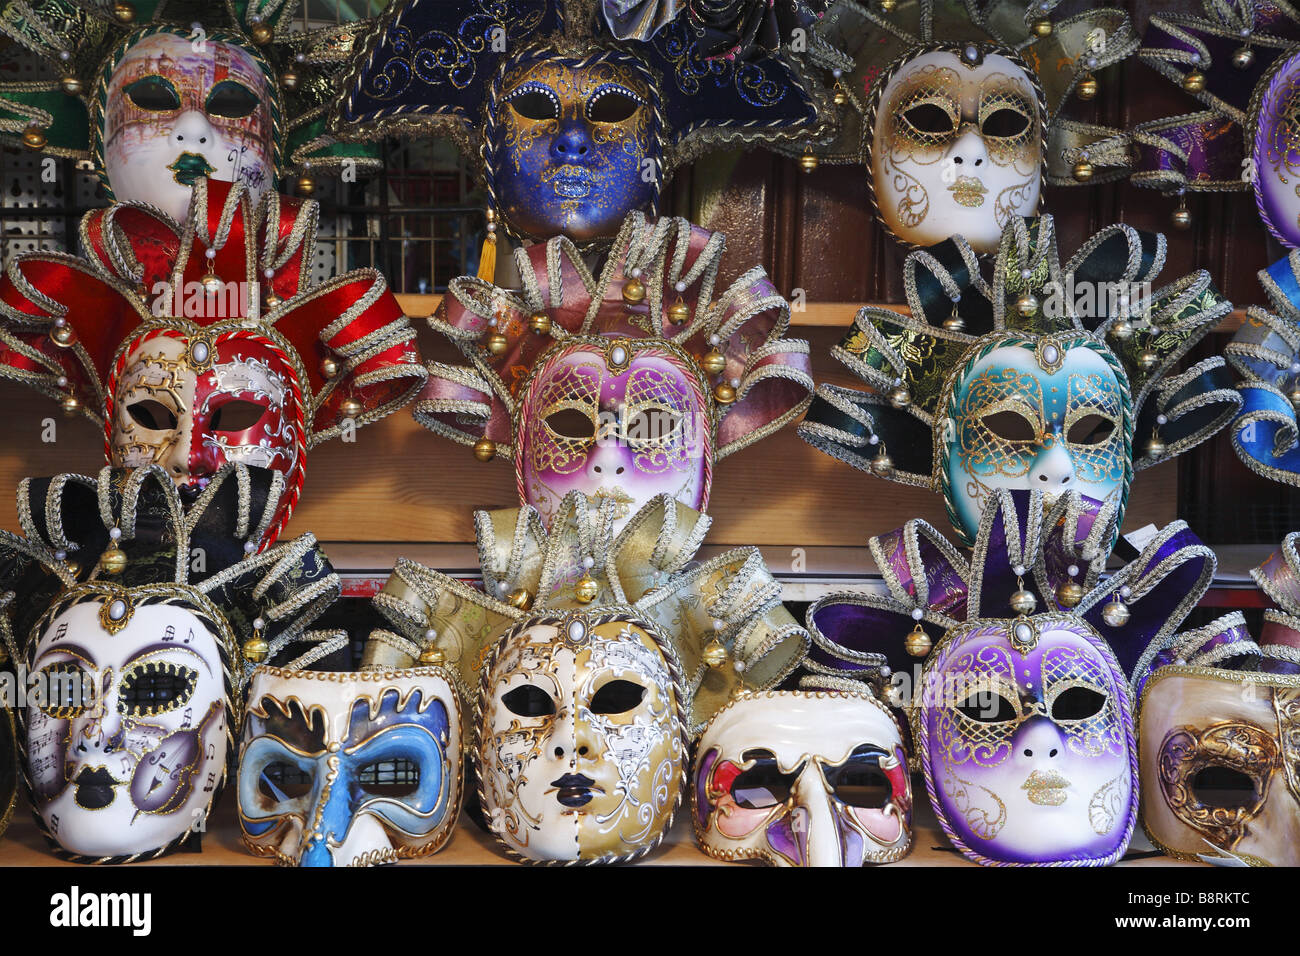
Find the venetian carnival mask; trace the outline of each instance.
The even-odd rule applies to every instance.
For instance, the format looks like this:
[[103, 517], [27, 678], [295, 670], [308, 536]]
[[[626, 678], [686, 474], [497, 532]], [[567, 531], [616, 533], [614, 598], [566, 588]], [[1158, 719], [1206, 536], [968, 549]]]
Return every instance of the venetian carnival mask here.
[[109, 384], [113, 395], [113, 414], [110, 425], [111, 464], [128, 468], [159, 463], [179, 485], [202, 486], [224, 463], [233, 462], [272, 469], [293, 477], [303, 453], [303, 408], [295, 383], [298, 378], [281, 351], [262, 339], [243, 332], [217, 336], [215, 340], [160, 334], [147, 336], [127, 354], [121, 375]]
[[[629, 210], [646, 206], [656, 198], [660, 161], [657, 125], [649, 87], [632, 67], [609, 59], [584, 64], [554, 58], [520, 64], [504, 77], [495, 141], [488, 146], [495, 154], [495, 186], [502, 211], [513, 229], [524, 234], [547, 237], [562, 234], [580, 242], [615, 232]], [[652, 175], [645, 175], [648, 160]]]
[[867, 694], [794, 691], [744, 695], [734, 699], [708, 724], [700, 740], [693, 774], [692, 809], [697, 839], [706, 854], [723, 860], [759, 859], [778, 866], [854, 866], [898, 860], [910, 849], [912, 794], [900, 729], [886, 707]]
[[1074, 615], [1050, 613], [1028, 618], [970, 622], [950, 631], [926, 661], [913, 711], [914, 735], [941, 826], [961, 851], [981, 862], [1024, 864], [1110, 863], [1127, 847], [1137, 814], [1137, 758], [1132, 747], [1133, 722], [1125, 676], [1106, 643], [1088, 624]]
[[1003, 229], [1012, 217], [1036, 213], [1043, 174], [1043, 118], [1039, 90], [1023, 68], [1006, 56], [971, 43], [960, 50], [932, 50], [908, 60], [895, 70], [882, 88], [871, 128], [870, 166], [878, 212], [887, 228], [904, 242], [924, 246], [961, 234], [979, 254], [996, 251]]
[[1050, 498], [1072, 490], [1093, 500], [1123, 506], [1131, 473], [1128, 462], [1132, 425], [1125, 408], [1128, 384], [1116, 359], [1091, 337], [1068, 334], [1036, 337], [992, 335], [973, 351], [974, 358], [954, 378], [945, 403], [952, 425], [940, 442], [943, 490], [949, 510], [965, 533], [973, 537], [992, 488], [1038, 490]]
[[522, 432], [515, 462], [526, 500], [548, 521], [566, 493], [573, 490], [616, 501], [618, 519], [624, 519], [658, 494], [666, 493], [696, 509], [702, 509], [712, 457], [712, 428], [708, 408], [690, 359], [663, 341], [651, 346], [620, 338], [559, 346], [543, 363], [527, 387], [521, 411]]
[[484, 674], [477, 753], [481, 805], [492, 829], [511, 851], [531, 861], [564, 862], [612, 861], [638, 855], [659, 843], [680, 798], [687, 752], [681, 687], [662, 644], [645, 623], [622, 612], [571, 613], [527, 619], [503, 635]]
[[1153, 842], [1175, 856], [1283, 866], [1300, 866], [1300, 690], [1300, 678], [1176, 665], [1158, 669], [1143, 690], [1139, 728], [1143, 825]]
[[188, 833], [201, 831], [215, 792], [224, 780], [229, 746], [228, 722], [233, 718], [220, 628], [202, 598], [176, 600], [174, 587], [122, 589], [87, 584], [74, 596], [55, 605], [40, 626], [29, 669], [44, 690], [42, 701], [29, 703], [25, 724], [26, 756], [33, 806], [49, 835], [66, 852], [87, 858], [108, 859], [146, 854], [183, 840]]
[[115, 199], [151, 202], [179, 223], [187, 217], [192, 185], [202, 177], [245, 184], [254, 202], [276, 181], [274, 128], [271, 109], [275, 96], [262, 66], [249, 52], [234, 43], [207, 36], [200, 40], [166, 30], [147, 34], [127, 48], [109, 75], [102, 121], [103, 164]]
[[306, 866], [374, 865], [433, 854], [450, 838], [461, 801], [460, 713], [456, 695], [440, 668], [341, 673], [260, 668], [251, 682], [239, 774], [239, 810], [245, 845], [255, 854], [275, 857], [283, 864]]

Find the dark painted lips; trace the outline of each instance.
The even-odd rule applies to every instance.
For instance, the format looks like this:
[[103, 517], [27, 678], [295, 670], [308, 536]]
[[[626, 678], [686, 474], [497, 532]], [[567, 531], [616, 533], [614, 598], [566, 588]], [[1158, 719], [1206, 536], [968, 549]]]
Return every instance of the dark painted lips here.
[[192, 186], [196, 180], [209, 175], [216, 171], [205, 158], [198, 154], [186, 152], [181, 154], [168, 168], [173, 171], [175, 181], [183, 185]]
[[115, 787], [120, 784], [104, 767], [98, 767], [93, 770], [83, 768], [75, 779], [76, 791], [74, 799], [79, 806], [92, 810], [101, 809], [111, 804], [115, 798]]
[[595, 781], [581, 774], [566, 774], [552, 781], [551, 785], [557, 789], [557, 799], [563, 806], [576, 808], [583, 806], [590, 801], [595, 794], [592, 788], [595, 786]]

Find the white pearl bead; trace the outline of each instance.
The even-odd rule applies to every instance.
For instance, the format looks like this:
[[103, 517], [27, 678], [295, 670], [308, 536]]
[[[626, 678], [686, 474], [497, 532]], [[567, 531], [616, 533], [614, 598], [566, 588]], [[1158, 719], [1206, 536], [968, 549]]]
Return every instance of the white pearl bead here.
[[634, 267], [630, 270], [629, 274], [632, 278], [636, 279], [640, 278], [642, 274], [642, 270], [638, 267]]
[[127, 609], [125, 601], [121, 599], [116, 599], [110, 603], [108, 610], [108, 616], [111, 620], [118, 621], [125, 617]]
[[508, 586], [505, 581], [499, 581], [497, 584], [497, 589], [498, 593], [504, 594], [507, 592]]
[[54, 552], [54, 556], [58, 561], [62, 561], [66, 560], [67, 556], [67, 552], [63, 550], [58, 550]]
[[583, 568], [588, 570], [595, 566], [595, 558], [589, 555], [583, 557], [581, 561]]
[[114, 527], [109, 530], [108, 534], [111, 540], [118, 541], [121, 537], [122, 533], [119, 527]]
[[741, 384], [741, 378], [732, 378], [730, 381], [730, 385], [734, 388], [738, 389]]
[[879, 443], [879, 437], [875, 434], [870, 435], [868, 440], [870, 445], [875, 445]]
[[435, 629], [429, 628], [424, 631], [424, 638], [426, 642], [432, 642], [437, 639], [438, 633]]
[[721, 343], [721, 337], [716, 334], [709, 336], [709, 343], [715, 347]]
[[269, 267], [263, 270], [263, 274], [264, 278], [270, 280], [274, 278], [275, 274], [274, 269]]
[[65, 317], [59, 317], [54, 320], [54, 326], [60, 328], [65, 327], [67, 323]]
[[842, 69], [838, 68], [834, 68], [832, 71], [832, 74], [835, 79], [839, 79], [842, 77], [843, 73]]
[[68, 380], [66, 376], [58, 376], [57, 383], [60, 388], [65, 388], [68, 384]]
[[683, 293], [686, 291], [687, 285], [684, 281], [679, 280], [675, 284], [674, 289], [679, 293]]
[[205, 251], [205, 256], [208, 260], [212, 260], [216, 258], [217, 253], [214, 248], [207, 248]]
[[245, 542], [244, 547], [245, 554], [252, 554], [257, 550], [257, 546], [256, 542], [250, 540]]
[[1079, 568], [1076, 564], [1071, 564], [1067, 569], [1068, 575], [1072, 577], [1076, 576], [1079, 572]]
[[727, 625], [725, 621], [721, 619], [715, 618], [712, 622], [712, 626], [715, 631], [722, 631], [726, 629]]
[[734, 661], [734, 668], [737, 673], [743, 673], [745, 669], [745, 665], [743, 661], [739, 660]]
[[255, 630], [262, 630], [265, 626], [265, 620], [260, 616], [255, 618], [253, 622], [253, 626]]
[[1119, 592], [1121, 596], [1125, 598], [1129, 598], [1132, 594], [1132, 590], [1130, 586], [1126, 585], [1121, 587]]
[[1167, 424], [1168, 420], [1167, 416], [1163, 414], [1159, 414], [1156, 418], [1157, 424], [1162, 425]]
[[1013, 572], [1018, 576], [1023, 576], [1026, 572], [1026, 568], [1022, 565], [1017, 564], [1013, 568]]
[[911, 616], [913, 620], [919, 621], [923, 619], [924, 613], [921, 608], [914, 608], [911, 612]]

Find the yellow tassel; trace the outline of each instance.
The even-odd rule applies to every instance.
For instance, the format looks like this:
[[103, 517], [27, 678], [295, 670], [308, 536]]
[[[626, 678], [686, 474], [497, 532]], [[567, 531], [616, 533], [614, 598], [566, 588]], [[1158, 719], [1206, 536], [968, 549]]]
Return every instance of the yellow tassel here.
[[494, 282], [496, 263], [496, 253], [495, 214], [493, 210], [489, 209], [485, 213], [487, 221], [487, 233], [481, 251], [477, 277], [489, 283]]

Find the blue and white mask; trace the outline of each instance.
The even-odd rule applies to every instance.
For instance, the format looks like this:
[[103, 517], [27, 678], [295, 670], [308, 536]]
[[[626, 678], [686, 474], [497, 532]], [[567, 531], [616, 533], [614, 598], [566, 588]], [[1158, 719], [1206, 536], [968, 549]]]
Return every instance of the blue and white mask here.
[[273, 856], [286, 865], [311, 866], [373, 865], [433, 854], [448, 840], [459, 812], [461, 797], [460, 711], [455, 693], [440, 667], [341, 673], [261, 668], [254, 674], [249, 693], [239, 777], [239, 814], [246, 846], [257, 855]]
[[1043, 491], [1049, 498], [1070, 491], [1123, 510], [1131, 477], [1132, 424], [1128, 382], [1116, 358], [1094, 338], [1076, 333], [1037, 336], [1018, 333], [995, 333], [970, 350], [970, 359], [950, 378], [941, 405], [949, 419], [937, 434], [943, 494], [953, 522], [973, 538], [978, 528], [981, 511], [991, 491], [1000, 488]]

